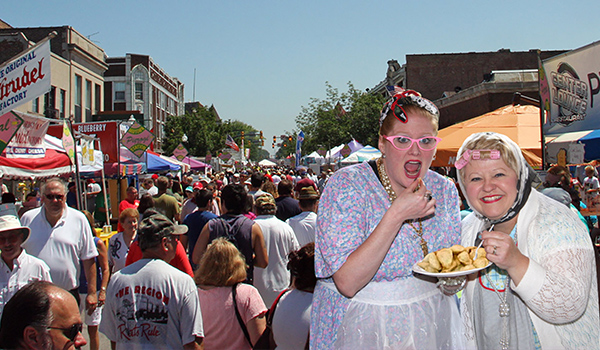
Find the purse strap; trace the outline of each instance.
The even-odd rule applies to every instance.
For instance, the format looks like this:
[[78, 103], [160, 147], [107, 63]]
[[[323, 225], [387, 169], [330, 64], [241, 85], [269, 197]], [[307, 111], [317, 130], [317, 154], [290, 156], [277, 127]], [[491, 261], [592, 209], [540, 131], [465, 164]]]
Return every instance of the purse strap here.
[[253, 345], [251, 341], [249, 333], [245, 324], [243, 321], [238, 309], [237, 305], [236, 296], [237, 295], [236, 290], [239, 283], [236, 283], [236, 284], [232, 286], [232, 292], [233, 304], [236, 316], [237, 319], [241, 327], [245, 337], [249, 343], [252, 348], [254, 346]]
[[268, 311], [268, 313], [266, 323], [267, 328], [271, 328], [274, 315], [275, 311], [280, 299], [283, 295], [291, 290], [292, 289], [285, 289], [279, 294]]

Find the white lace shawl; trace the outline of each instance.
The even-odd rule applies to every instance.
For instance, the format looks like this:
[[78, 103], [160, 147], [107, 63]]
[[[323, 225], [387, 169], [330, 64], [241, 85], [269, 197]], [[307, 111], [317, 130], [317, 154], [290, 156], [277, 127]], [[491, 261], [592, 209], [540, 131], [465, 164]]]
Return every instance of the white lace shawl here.
[[[588, 349], [600, 349], [600, 326], [598, 302], [598, 295], [594, 249], [586, 227], [567, 207], [533, 190], [526, 204], [520, 212], [517, 223], [518, 245], [521, 252], [530, 258], [529, 266], [519, 286], [515, 286], [511, 280], [511, 288], [516, 292], [526, 305], [543, 348]], [[475, 348], [475, 340], [472, 313], [472, 298], [477, 274], [469, 276], [461, 301], [461, 312], [465, 329], [465, 335], [471, 347]], [[476, 236], [483, 227], [483, 221], [479, 220], [473, 213], [462, 221], [462, 244], [466, 246], [473, 245]]]

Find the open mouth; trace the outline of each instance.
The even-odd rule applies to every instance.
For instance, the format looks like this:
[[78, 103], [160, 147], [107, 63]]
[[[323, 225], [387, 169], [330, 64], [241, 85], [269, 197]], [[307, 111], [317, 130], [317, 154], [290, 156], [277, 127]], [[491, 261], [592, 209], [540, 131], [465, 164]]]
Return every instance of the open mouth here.
[[406, 163], [405, 163], [404, 167], [407, 177], [412, 178], [417, 178], [420, 172], [421, 166], [421, 162], [417, 161], [410, 161]]

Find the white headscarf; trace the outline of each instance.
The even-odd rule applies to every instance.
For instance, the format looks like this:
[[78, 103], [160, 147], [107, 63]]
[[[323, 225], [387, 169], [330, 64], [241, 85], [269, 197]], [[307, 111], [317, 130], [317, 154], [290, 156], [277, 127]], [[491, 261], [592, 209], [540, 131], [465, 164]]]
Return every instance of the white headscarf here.
[[[480, 213], [474, 208], [466, 195], [467, 202], [479, 219], [486, 221], [490, 225], [505, 222], [515, 217], [526, 203], [530, 193], [531, 193], [533, 180], [537, 175], [533, 169], [529, 165], [523, 156], [520, 147], [508, 137], [502, 134], [491, 132], [474, 133], [464, 141], [457, 154], [457, 159], [461, 159], [462, 155], [466, 150], [465, 146], [475, 140], [482, 139], [488, 139], [497, 140], [498, 143], [504, 143], [510, 152], [512, 152], [514, 157], [517, 161], [518, 169], [517, 196], [512, 206], [500, 219], [492, 220]], [[466, 194], [466, 187], [460, 174], [457, 176], [461, 190]], [[462, 169], [457, 172], [464, 171]]]

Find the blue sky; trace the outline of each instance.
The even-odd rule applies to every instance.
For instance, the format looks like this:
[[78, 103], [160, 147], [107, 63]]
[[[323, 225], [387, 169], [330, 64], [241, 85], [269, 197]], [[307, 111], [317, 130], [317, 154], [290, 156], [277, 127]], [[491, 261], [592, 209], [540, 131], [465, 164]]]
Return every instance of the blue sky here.
[[296, 117], [312, 98], [324, 99], [326, 81], [341, 91], [346, 91], [348, 81], [361, 90], [372, 87], [384, 79], [389, 58], [404, 64], [406, 54], [470, 52], [486, 52], [506, 48], [512, 51], [574, 49], [600, 39], [600, 0], [572, 1], [473, 1], [360, 1], [356, 0], [336, 1], [202, 1], [112, 1], [22, 1], [3, 5], [0, 18], [14, 27], [32, 27], [69, 25], [96, 42], [111, 57], [123, 56], [127, 53], [148, 54], [169, 74], [185, 83], [185, 101], [192, 101], [194, 94], [194, 69], [196, 69], [195, 99], [206, 105], [214, 104], [223, 119], [240, 120], [264, 132], [266, 138], [265, 149], [271, 151], [271, 136], [294, 130]]

